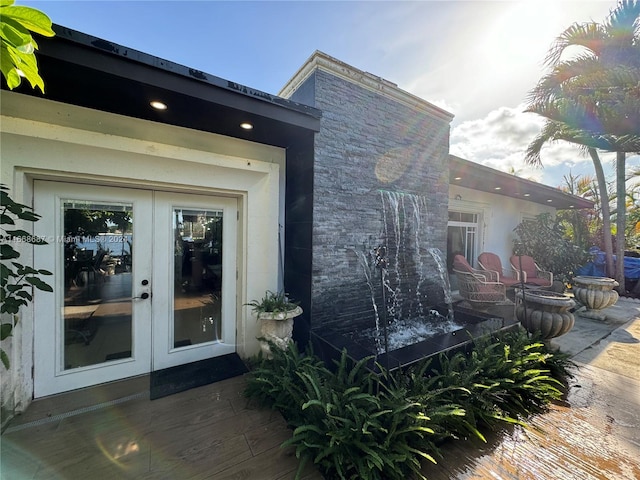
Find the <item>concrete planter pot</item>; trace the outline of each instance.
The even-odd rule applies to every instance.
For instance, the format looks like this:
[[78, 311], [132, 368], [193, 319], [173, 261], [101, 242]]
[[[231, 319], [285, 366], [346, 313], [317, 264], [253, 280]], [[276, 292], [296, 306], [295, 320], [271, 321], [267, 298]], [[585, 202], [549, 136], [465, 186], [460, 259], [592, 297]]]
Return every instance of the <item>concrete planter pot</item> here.
[[263, 353], [269, 357], [271, 354], [270, 346], [268, 341], [272, 342], [281, 349], [286, 349], [289, 344], [292, 340], [292, 335], [294, 318], [302, 314], [303, 311], [301, 307], [297, 306], [293, 309], [285, 312], [260, 312], [258, 315], [258, 321], [261, 322], [261, 331], [263, 340], [261, 343], [261, 349]]
[[539, 332], [543, 340], [549, 340], [567, 333], [574, 325], [575, 319], [570, 309], [575, 306], [574, 300], [567, 295], [550, 291], [536, 290], [526, 290], [516, 289], [516, 297], [519, 301], [516, 307], [516, 317], [527, 331], [531, 333]]
[[604, 320], [605, 316], [599, 312], [599, 311], [616, 303], [619, 297], [618, 292], [613, 289], [620, 284], [612, 278], [604, 277], [577, 276], [573, 278], [573, 290], [575, 299], [580, 303], [586, 306], [587, 310], [580, 315], [592, 318]]

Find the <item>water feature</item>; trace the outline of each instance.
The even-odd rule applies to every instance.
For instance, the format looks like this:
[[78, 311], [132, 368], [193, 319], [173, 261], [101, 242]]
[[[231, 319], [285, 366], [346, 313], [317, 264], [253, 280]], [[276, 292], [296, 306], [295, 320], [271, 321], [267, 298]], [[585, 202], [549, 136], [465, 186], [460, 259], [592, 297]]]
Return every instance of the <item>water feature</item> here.
[[374, 354], [380, 364], [394, 368], [412, 363], [426, 356], [462, 345], [473, 337], [505, 327], [503, 318], [458, 308], [454, 310], [446, 264], [440, 250], [427, 244], [430, 237], [427, 219], [427, 202], [425, 198], [417, 195], [380, 190], [382, 225], [379, 245], [373, 248], [365, 246], [353, 249], [368, 289], [368, 296], [374, 317], [367, 324], [352, 322], [352, 331], [333, 332], [325, 328], [318, 337], [338, 351], [345, 348], [355, 359]]

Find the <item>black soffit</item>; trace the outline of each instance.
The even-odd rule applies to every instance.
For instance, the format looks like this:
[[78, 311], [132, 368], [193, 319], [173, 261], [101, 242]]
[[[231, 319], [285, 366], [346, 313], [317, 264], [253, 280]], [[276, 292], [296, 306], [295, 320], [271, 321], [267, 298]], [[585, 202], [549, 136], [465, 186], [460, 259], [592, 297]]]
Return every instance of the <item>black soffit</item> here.
[[[25, 85], [18, 88], [17, 92], [93, 109], [247, 140], [285, 148], [300, 140], [308, 140], [320, 127], [320, 110], [244, 86], [72, 30], [55, 25], [56, 36], [52, 38], [39, 38], [38, 62], [41, 75], [45, 80], [46, 95]], [[155, 99], [166, 104], [169, 109], [162, 111], [153, 109], [148, 103]], [[246, 121], [253, 125], [253, 130], [244, 130], [238, 125]]]
[[591, 209], [595, 205], [592, 201], [563, 192], [559, 189], [490, 168], [449, 154], [449, 162], [450, 184], [458, 186], [550, 206], [559, 209]]

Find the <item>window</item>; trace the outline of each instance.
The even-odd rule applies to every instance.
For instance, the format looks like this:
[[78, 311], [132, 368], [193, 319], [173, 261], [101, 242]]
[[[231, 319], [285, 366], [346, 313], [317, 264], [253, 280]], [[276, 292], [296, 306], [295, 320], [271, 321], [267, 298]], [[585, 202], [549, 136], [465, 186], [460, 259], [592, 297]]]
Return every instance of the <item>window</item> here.
[[475, 213], [450, 211], [449, 216], [447, 236], [447, 261], [450, 272], [453, 261], [453, 257], [458, 254], [465, 256], [469, 263], [473, 266], [477, 252], [478, 228], [479, 220], [479, 214]]

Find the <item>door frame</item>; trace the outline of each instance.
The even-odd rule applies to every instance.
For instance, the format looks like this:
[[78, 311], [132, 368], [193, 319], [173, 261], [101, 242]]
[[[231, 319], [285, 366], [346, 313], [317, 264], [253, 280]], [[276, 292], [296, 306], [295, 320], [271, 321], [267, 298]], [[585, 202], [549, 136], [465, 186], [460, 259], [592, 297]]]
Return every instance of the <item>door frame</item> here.
[[[237, 298], [237, 270], [238, 258], [237, 254], [238, 200], [234, 198], [154, 191], [154, 234], [153, 245], [154, 253], [152, 283], [157, 294], [152, 302], [152, 319], [166, 317], [168, 321], [152, 321], [152, 371], [236, 352]], [[173, 347], [173, 328], [174, 296], [170, 294], [173, 290], [171, 281], [174, 277], [173, 245], [173, 234], [171, 219], [174, 208], [217, 210], [223, 210], [222, 301], [221, 321], [222, 337], [220, 342], [215, 341], [178, 348]], [[154, 267], [168, 265], [168, 270]]]
[[[64, 312], [64, 242], [62, 200], [89, 198], [98, 202], [123, 202], [123, 193], [127, 193], [133, 206], [134, 224], [133, 249], [143, 249], [145, 240], [143, 232], [150, 237], [152, 229], [152, 218], [142, 215], [143, 210], [152, 210], [152, 192], [148, 191], [55, 182], [34, 181], [34, 207], [42, 217], [34, 226], [34, 233], [49, 242], [48, 248], [44, 246], [34, 249], [34, 263], [53, 273], [54, 294], [36, 296], [34, 304], [34, 396], [39, 397], [147, 373], [149, 368], [148, 358], [151, 354], [151, 345], [145, 340], [143, 320], [151, 318], [151, 302], [142, 300], [132, 300], [132, 357], [110, 361], [107, 365], [101, 363], [68, 370], [64, 370], [64, 349], [59, 347], [64, 344], [63, 318]], [[140, 285], [142, 279], [151, 272], [151, 255], [134, 255], [132, 273], [132, 285]], [[135, 290], [137, 296], [149, 290], [140, 288]]]
[[[239, 265], [241, 248], [237, 242], [239, 222], [239, 197], [219, 197], [214, 192], [178, 193], [132, 187], [95, 185], [35, 179], [34, 184], [34, 207], [43, 217], [34, 226], [34, 234], [52, 240], [50, 248], [40, 247], [34, 250], [34, 263], [54, 273], [54, 294], [38, 296], [34, 306], [34, 398], [145, 374], [155, 370], [200, 359], [207, 345], [213, 347], [206, 358], [236, 351], [237, 338], [239, 280], [236, 270]], [[64, 308], [64, 286], [63, 221], [61, 200], [89, 198], [96, 201], [115, 202], [132, 201], [134, 214], [133, 252], [144, 251], [145, 244], [158, 248], [153, 240], [158, 202], [154, 195], [160, 195], [165, 201], [173, 196], [181, 200], [180, 206], [201, 205], [209, 198], [224, 204], [233, 220], [233, 227], [227, 236], [233, 247], [232, 264], [233, 291], [226, 303], [231, 302], [228, 314], [227, 336], [220, 345], [203, 344], [201, 348], [168, 349], [167, 355], [174, 357], [156, 362], [154, 355], [161, 353], [156, 347], [154, 330], [172, 324], [167, 317], [160, 321], [152, 321], [160, 307], [154, 309], [153, 300], [132, 300], [132, 357], [65, 371], [63, 362], [64, 348], [59, 348], [64, 340], [62, 316]], [[134, 255], [133, 281], [135, 297], [145, 292], [153, 294], [156, 279], [161, 273], [160, 268], [152, 268], [159, 263], [153, 251], [148, 255]], [[56, 312], [54, 326], [44, 324], [51, 316], [51, 312]], [[143, 278], [152, 279], [149, 288], [140, 286]], [[171, 219], [167, 219], [165, 226], [171, 227]], [[229, 341], [231, 333], [236, 337], [235, 341]], [[160, 297], [156, 287], [156, 298]]]

